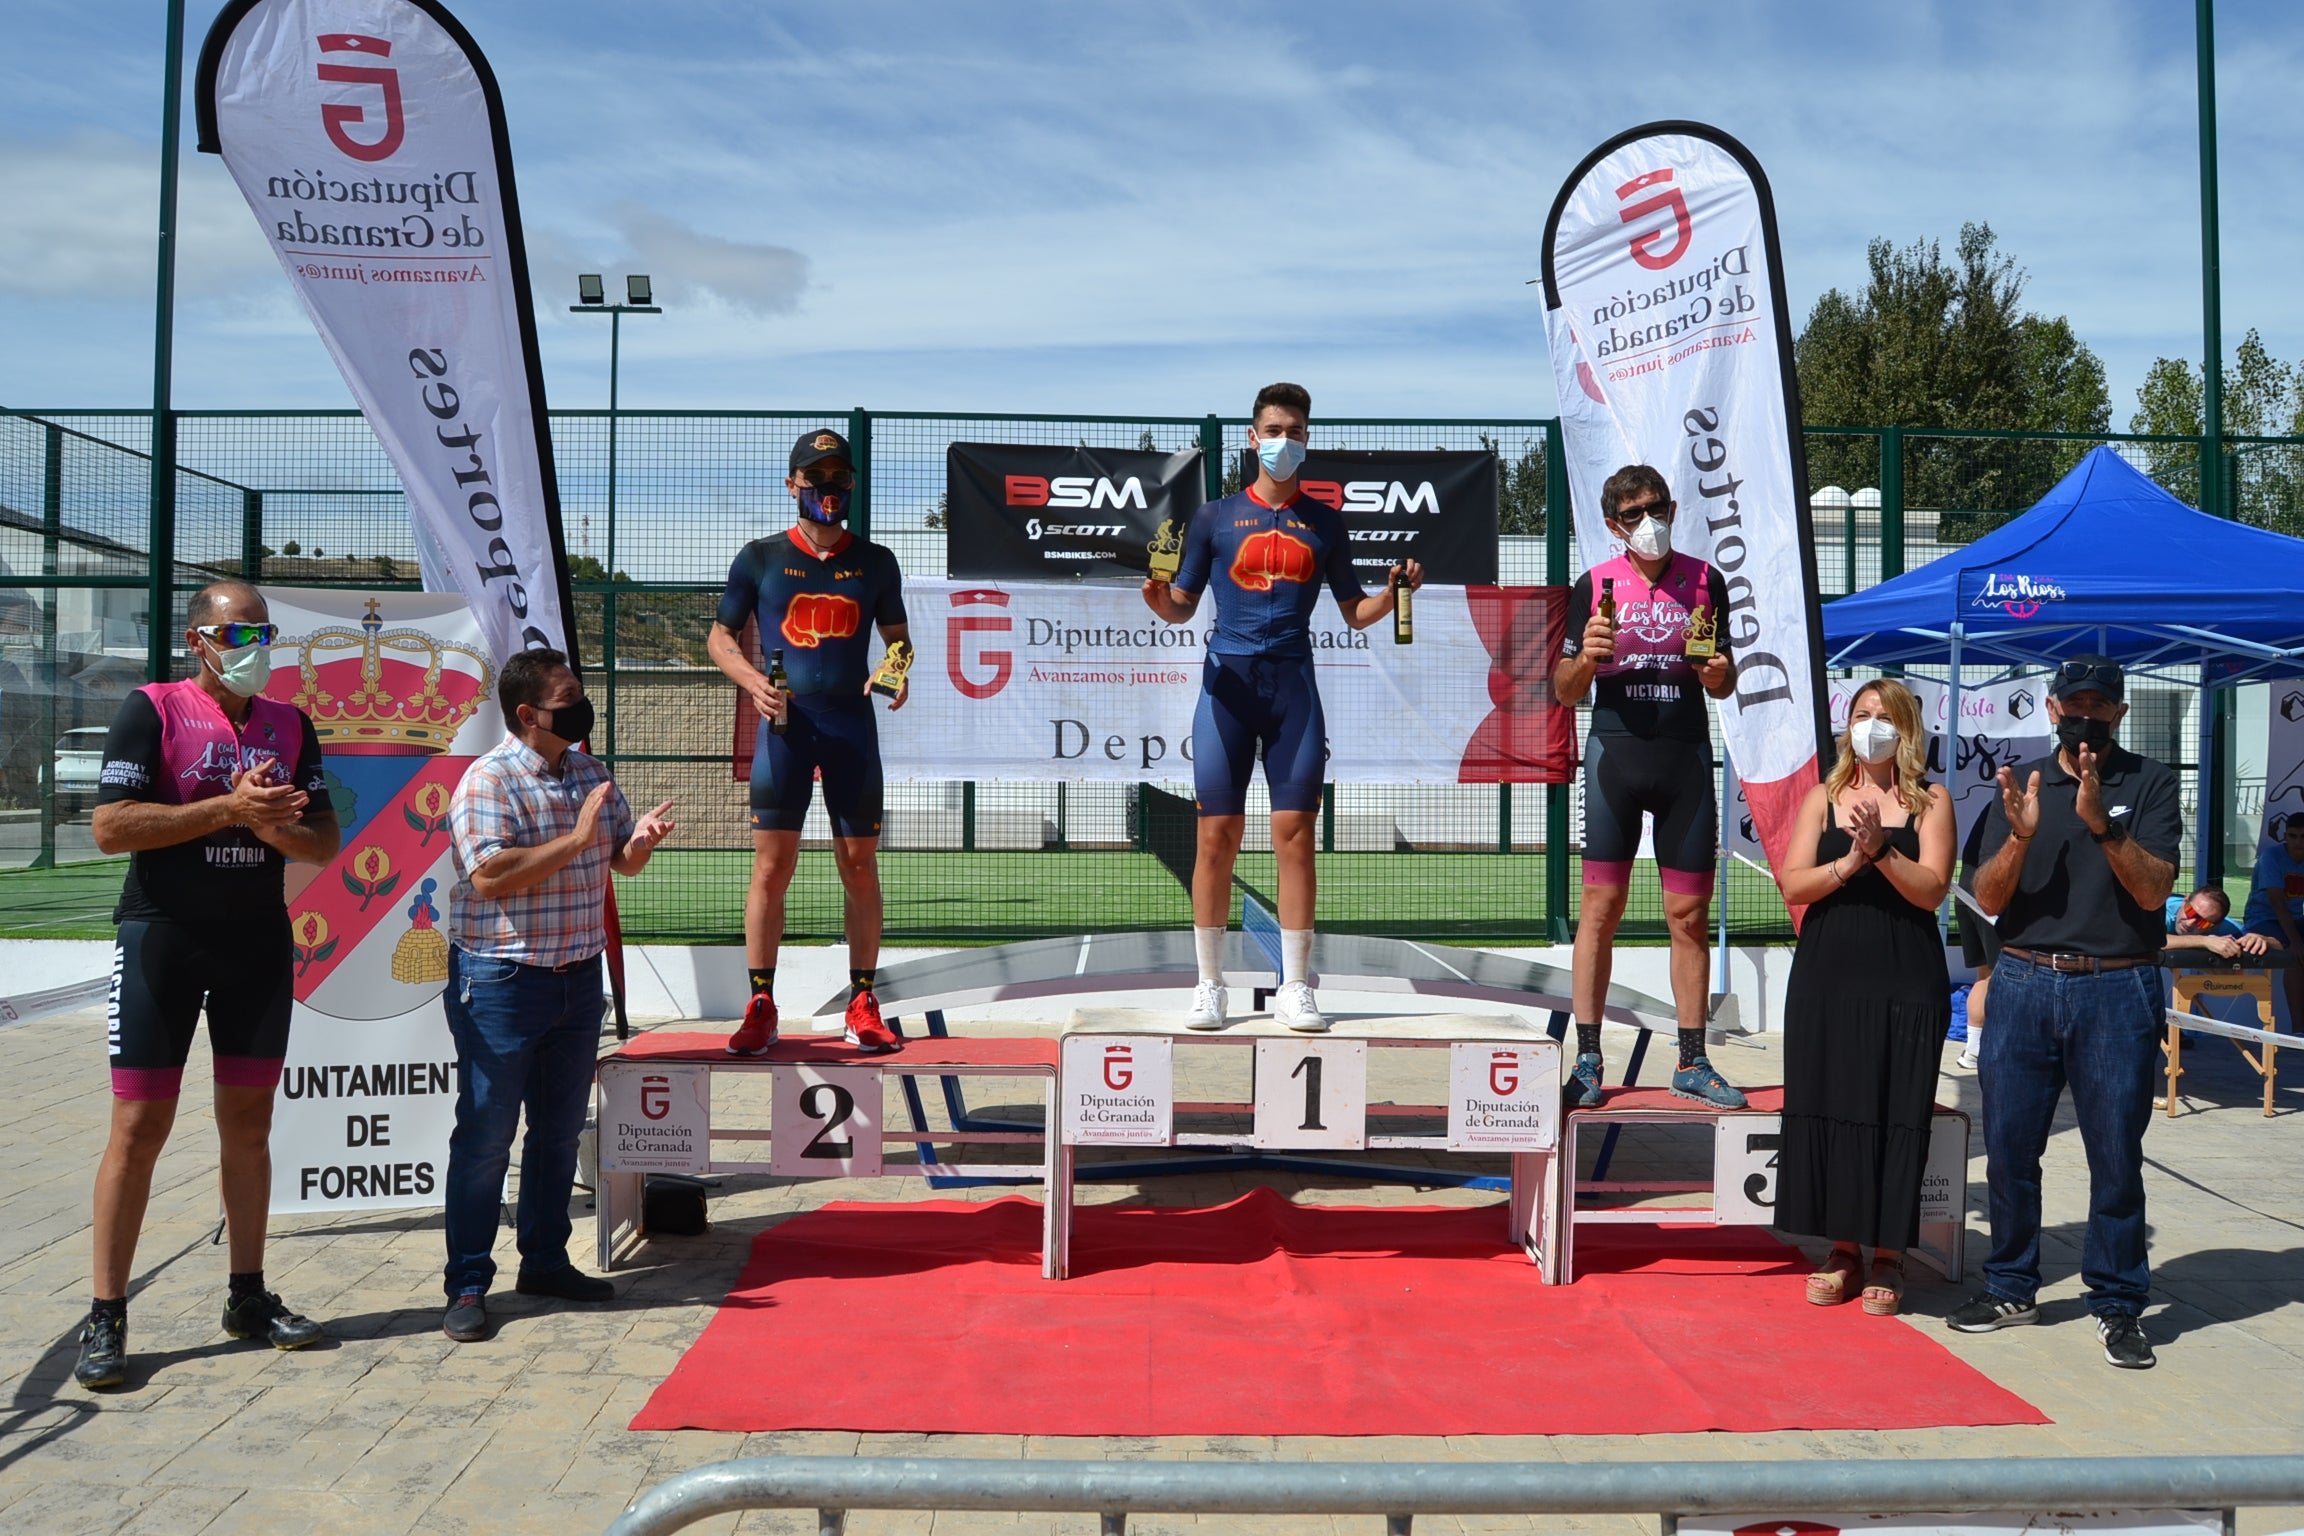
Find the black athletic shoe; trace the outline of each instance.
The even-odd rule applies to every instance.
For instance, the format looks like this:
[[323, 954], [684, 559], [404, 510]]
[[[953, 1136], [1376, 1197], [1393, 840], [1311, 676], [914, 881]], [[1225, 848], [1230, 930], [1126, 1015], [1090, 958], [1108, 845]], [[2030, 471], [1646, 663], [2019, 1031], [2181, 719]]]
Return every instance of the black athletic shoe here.
[[2095, 1318], [2106, 1361], [2116, 1367], [2127, 1369], [2149, 1369], [2156, 1365], [2156, 1356], [2136, 1316], [2125, 1314], [2100, 1314]]
[[281, 1351], [301, 1349], [319, 1341], [326, 1334], [323, 1325], [286, 1309], [277, 1293], [257, 1292], [228, 1302], [222, 1316], [222, 1330], [235, 1339], [262, 1339]]
[[126, 1321], [124, 1317], [101, 1316], [91, 1312], [80, 1333], [80, 1349], [74, 1372], [75, 1381], [87, 1389], [98, 1390], [122, 1385], [126, 1379], [125, 1358]]
[[523, 1271], [517, 1275], [515, 1289], [519, 1294], [557, 1298], [570, 1301], [594, 1303], [613, 1300], [615, 1295], [613, 1283], [604, 1278], [587, 1275], [571, 1264], [555, 1271], [539, 1275]]
[[2005, 1327], [2037, 1323], [2039, 1314], [2036, 1304], [2016, 1302], [1982, 1291], [1949, 1314], [1944, 1321], [1949, 1329], [1969, 1333], [1987, 1333]]
[[485, 1339], [490, 1331], [482, 1291], [467, 1291], [455, 1297], [444, 1315], [443, 1330], [446, 1336], [458, 1342], [473, 1342]]

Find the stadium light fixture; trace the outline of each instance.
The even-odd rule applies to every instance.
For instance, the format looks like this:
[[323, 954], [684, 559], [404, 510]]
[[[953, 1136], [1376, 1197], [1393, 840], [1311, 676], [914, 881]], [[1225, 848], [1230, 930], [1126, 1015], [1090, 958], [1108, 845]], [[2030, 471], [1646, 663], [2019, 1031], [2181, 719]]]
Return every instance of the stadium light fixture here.
[[628, 305], [636, 307], [653, 305], [651, 278], [644, 274], [633, 274], [626, 277]]
[[578, 276], [579, 299], [581, 304], [588, 306], [596, 306], [605, 303], [605, 291], [603, 279], [600, 274], [585, 273]]

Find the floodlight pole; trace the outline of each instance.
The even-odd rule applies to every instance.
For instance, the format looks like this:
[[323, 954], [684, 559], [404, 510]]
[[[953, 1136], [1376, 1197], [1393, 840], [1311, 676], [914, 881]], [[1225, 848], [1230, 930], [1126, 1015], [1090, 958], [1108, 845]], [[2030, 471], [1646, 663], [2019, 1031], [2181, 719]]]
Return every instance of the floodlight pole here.
[[[2204, 352], [2200, 505], [2204, 513], [2234, 517], [2238, 508], [2226, 505], [2226, 466], [2221, 358], [2220, 255], [2213, 17], [2213, 0], [2196, 0], [2196, 49], [2199, 126]], [[2219, 883], [2225, 862], [2225, 797], [2221, 766], [2229, 761], [2235, 699], [2229, 689], [2208, 689], [2202, 698], [2197, 873], [2202, 883]]]
[[184, 11], [184, 0], [170, 0], [166, 11], [155, 321], [153, 398], [151, 415], [147, 603], [147, 671], [152, 683], [170, 681], [175, 517], [175, 423], [172, 408], [172, 329]]

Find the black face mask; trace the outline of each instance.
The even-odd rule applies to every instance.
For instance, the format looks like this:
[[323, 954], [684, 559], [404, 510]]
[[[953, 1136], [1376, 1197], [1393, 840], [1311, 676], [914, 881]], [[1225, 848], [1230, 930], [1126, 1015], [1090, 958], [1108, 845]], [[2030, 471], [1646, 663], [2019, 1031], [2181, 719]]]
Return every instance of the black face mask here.
[[549, 711], [539, 711], [550, 715], [550, 722], [541, 726], [553, 735], [572, 744], [586, 740], [595, 728], [595, 712], [593, 702], [587, 697], [580, 696], [577, 700]]
[[2100, 756], [2111, 743], [2113, 728], [2111, 722], [2068, 714], [2057, 721], [2056, 733], [2061, 746], [2068, 751], [2076, 751], [2084, 747]]

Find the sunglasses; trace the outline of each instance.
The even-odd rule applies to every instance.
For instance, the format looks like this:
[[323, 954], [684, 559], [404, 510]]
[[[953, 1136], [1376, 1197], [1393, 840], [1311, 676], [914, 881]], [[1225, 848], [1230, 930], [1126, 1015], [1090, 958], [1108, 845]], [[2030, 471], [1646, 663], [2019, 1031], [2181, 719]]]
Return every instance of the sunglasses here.
[[196, 627], [193, 632], [216, 642], [222, 649], [236, 649], [252, 645], [269, 647], [277, 641], [280, 626], [268, 623], [234, 623]]
[[1654, 517], [1660, 521], [1669, 522], [1674, 518], [1676, 507], [1671, 501], [1655, 501], [1635, 506], [1621, 507], [1615, 512], [1608, 515], [1608, 520], [1628, 524], [1635, 524], [1644, 517]]
[[811, 467], [796, 472], [796, 478], [803, 484], [814, 488], [845, 490], [852, 489], [856, 482], [855, 472], [845, 466], [822, 470]]

